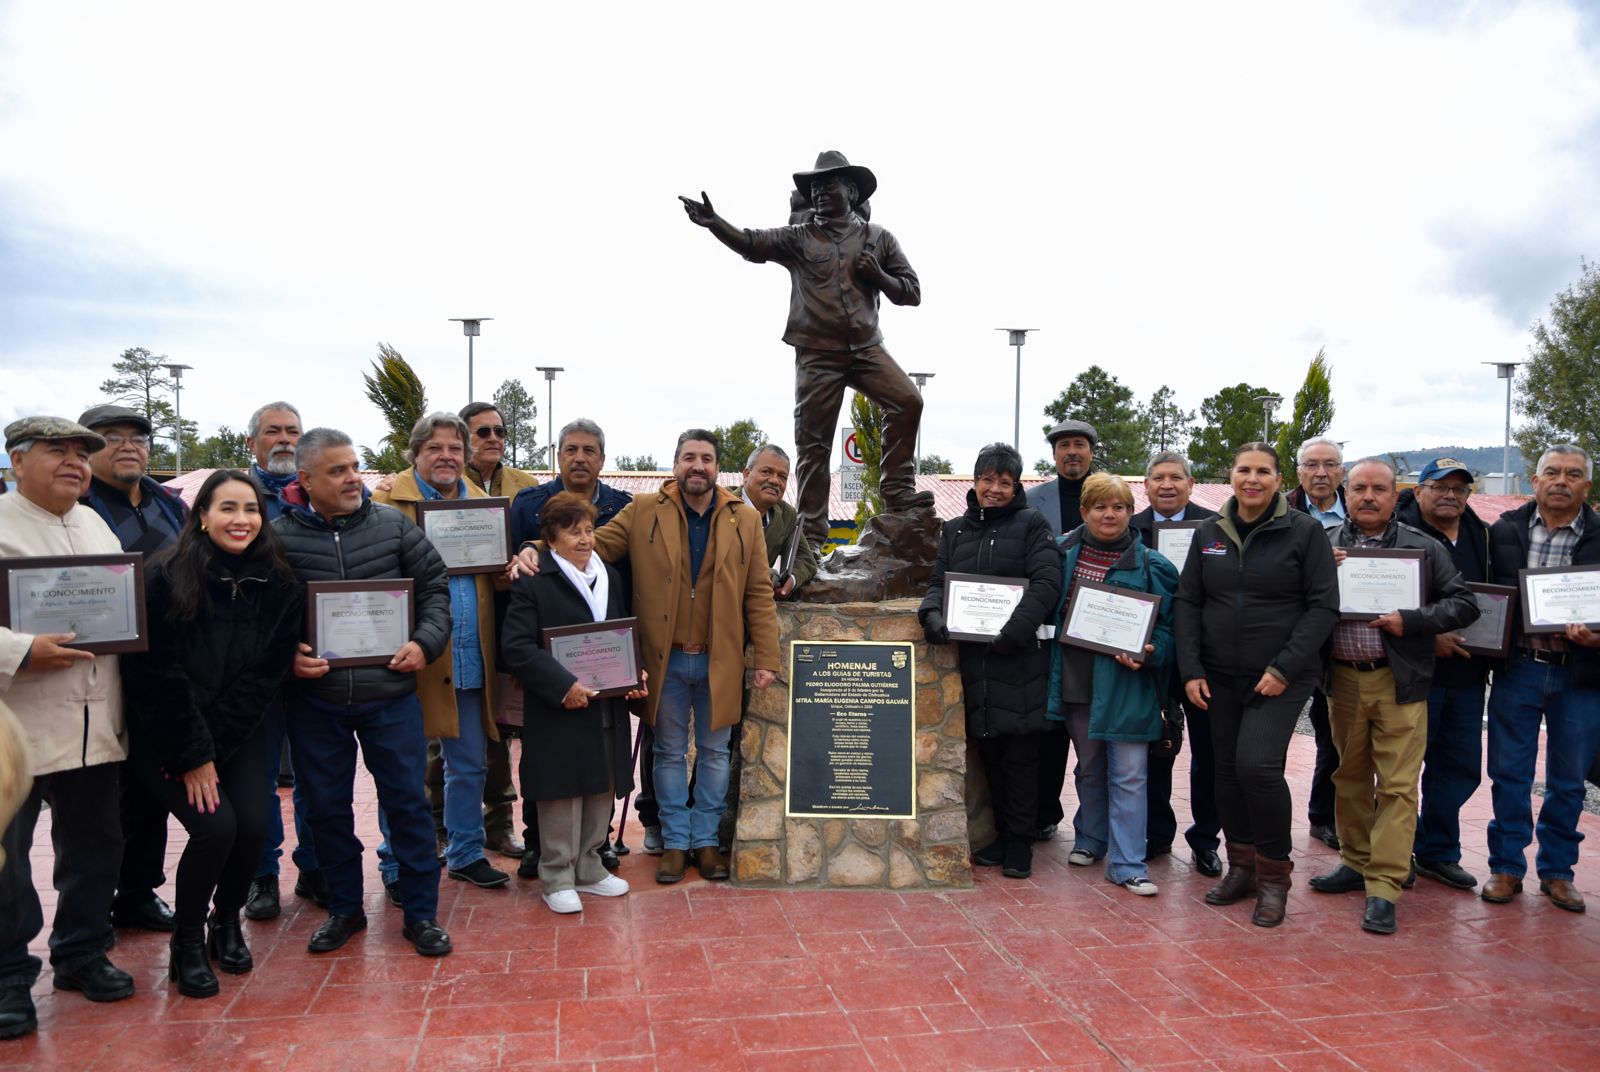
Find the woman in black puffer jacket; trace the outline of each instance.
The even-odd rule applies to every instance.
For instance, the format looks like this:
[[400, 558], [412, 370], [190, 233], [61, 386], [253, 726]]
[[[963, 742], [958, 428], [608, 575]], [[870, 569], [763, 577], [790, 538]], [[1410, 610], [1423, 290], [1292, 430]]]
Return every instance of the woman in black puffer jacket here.
[[1026, 580], [1021, 598], [991, 641], [959, 640], [959, 661], [964, 693], [968, 737], [976, 742], [989, 784], [999, 838], [973, 856], [983, 866], [1003, 865], [1006, 876], [1022, 878], [1031, 875], [1032, 837], [1037, 795], [1038, 735], [1047, 729], [1045, 710], [1050, 657], [1048, 644], [1038, 639], [1039, 627], [1049, 620], [1059, 599], [1061, 582], [1060, 557], [1048, 521], [1028, 505], [1021, 482], [1022, 460], [1014, 448], [997, 442], [980, 450], [966, 514], [945, 524], [929, 589], [918, 612], [929, 644], [950, 643], [945, 602], [946, 575], [954, 572]]
[[[240, 975], [254, 967], [238, 921], [266, 834], [270, 807], [277, 803], [268, 780], [278, 757], [267, 755], [267, 711], [291, 665], [303, 615], [303, 592], [283, 556], [275, 533], [265, 523], [266, 507], [260, 487], [241, 471], [219, 470], [207, 479], [174, 546], [151, 561], [145, 583], [150, 650], [121, 659], [130, 742], [129, 769], [184, 826], [190, 837], [177, 869], [176, 930], [172, 938], [169, 976], [186, 997], [211, 997], [220, 990], [207, 953], [224, 971]], [[214, 898], [209, 941], [204, 927]]]

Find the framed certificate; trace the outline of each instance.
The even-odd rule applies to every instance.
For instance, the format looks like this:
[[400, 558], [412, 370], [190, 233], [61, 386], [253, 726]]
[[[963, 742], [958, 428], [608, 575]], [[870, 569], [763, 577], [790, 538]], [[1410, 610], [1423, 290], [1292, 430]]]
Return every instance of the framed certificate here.
[[977, 642], [990, 642], [998, 635], [1025, 593], [1028, 583], [1027, 578], [1005, 577], [951, 572], [945, 574], [944, 601], [944, 615], [950, 639]]
[[1184, 568], [1195, 533], [1202, 521], [1179, 521], [1155, 522], [1153, 528], [1155, 549], [1165, 557], [1181, 572]]
[[1368, 621], [1397, 610], [1418, 610], [1424, 605], [1424, 571], [1425, 553], [1422, 549], [1400, 548], [1344, 548], [1348, 557], [1337, 567], [1341, 620]]
[[0, 624], [16, 632], [32, 634], [77, 634], [68, 647], [98, 654], [140, 652], [148, 649], [142, 554], [126, 554], [0, 558]]
[[1147, 654], [1144, 649], [1153, 634], [1162, 596], [1085, 580], [1077, 580], [1075, 584], [1063, 626], [1056, 638], [1060, 643], [1112, 655], [1124, 654], [1136, 662], [1143, 662]]
[[600, 698], [619, 696], [639, 688], [641, 657], [636, 618], [628, 617], [565, 627], [555, 627], [542, 630], [543, 645], [549, 654], [587, 688], [595, 690]]
[[1600, 626], [1600, 566], [1562, 566], [1523, 569], [1519, 571], [1523, 632], [1530, 634], [1563, 634], [1566, 624], [1573, 623]]
[[1472, 625], [1458, 632], [1462, 639], [1462, 647], [1473, 655], [1503, 658], [1509, 654], [1512, 628], [1517, 600], [1517, 591], [1515, 587], [1472, 582], [1466, 582], [1466, 587], [1473, 592], [1481, 614]]
[[328, 660], [331, 667], [386, 666], [402, 646], [411, 640], [414, 625], [414, 582], [408, 578], [382, 578], [358, 581], [319, 581], [306, 583], [307, 640], [316, 657]]
[[444, 559], [449, 575], [496, 573], [504, 570], [511, 557], [510, 500], [506, 496], [468, 499], [424, 500], [416, 502], [418, 523]]

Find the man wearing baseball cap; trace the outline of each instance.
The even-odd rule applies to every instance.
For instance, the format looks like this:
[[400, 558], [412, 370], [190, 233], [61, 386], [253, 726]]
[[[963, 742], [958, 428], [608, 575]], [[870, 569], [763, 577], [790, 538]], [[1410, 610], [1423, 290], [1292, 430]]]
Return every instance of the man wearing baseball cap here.
[[[1471, 890], [1478, 879], [1461, 867], [1460, 810], [1480, 785], [1483, 755], [1483, 718], [1489, 659], [1464, 651], [1459, 634], [1449, 631], [1436, 636], [1436, 660], [1428, 700], [1427, 739], [1420, 785], [1420, 814], [1414, 841], [1416, 873], [1460, 890]], [[1489, 528], [1469, 506], [1474, 480], [1471, 470], [1453, 458], [1437, 458], [1421, 470], [1416, 488], [1401, 493], [1396, 512], [1398, 519], [1434, 537], [1449, 550], [1464, 582], [1485, 583], [1491, 579]]]
[[[120, 551], [150, 556], [176, 540], [188, 511], [182, 501], [147, 474], [153, 430], [150, 420], [141, 412], [112, 403], [86, 409], [77, 422], [103, 439], [103, 445], [90, 456], [91, 477], [81, 501], [103, 519], [121, 544]], [[169, 932], [176, 928], [172, 910], [154, 891], [164, 883], [168, 813], [135, 777], [123, 778], [120, 809], [125, 842], [116, 896], [112, 906], [112, 921], [115, 926]]]
[[[123, 842], [118, 816], [118, 768], [127, 755], [117, 655], [95, 655], [68, 647], [73, 634], [30, 634], [0, 626], [0, 693], [21, 723], [32, 760], [33, 788], [0, 836], [7, 863], [0, 870], [0, 1038], [17, 1037], [37, 1029], [37, 1018], [30, 991], [43, 966], [28, 948], [43, 927], [43, 913], [29, 858], [41, 805], [50, 805], [57, 899], [49, 945], [55, 989], [80, 991], [92, 1001], [116, 1001], [134, 994], [134, 978], [112, 965], [104, 953], [113, 937], [108, 919]], [[106, 446], [101, 435], [65, 418], [40, 416], [21, 419], [5, 428], [6, 449], [16, 476], [16, 491], [0, 498], [0, 559], [122, 553], [118, 540], [94, 511], [78, 503], [90, 483], [90, 455]]]

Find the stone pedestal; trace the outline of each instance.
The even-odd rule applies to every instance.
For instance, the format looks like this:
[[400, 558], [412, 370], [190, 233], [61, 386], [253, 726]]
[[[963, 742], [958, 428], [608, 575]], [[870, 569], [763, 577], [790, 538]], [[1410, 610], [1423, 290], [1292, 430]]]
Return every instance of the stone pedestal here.
[[879, 603], [779, 604], [778, 612], [785, 677], [791, 640], [915, 641], [916, 668], [916, 820], [785, 818], [788, 692], [784, 681], [752, 694], [742, 733], [742, 772], [733, 864], [733, 880], [737, 885], [826, 888], [941, 889], [971, 886], [966, 798], [967, 748], [960, 678], [952, 645], [928, 647], [916, 618], [917, 599], [900, 599]]

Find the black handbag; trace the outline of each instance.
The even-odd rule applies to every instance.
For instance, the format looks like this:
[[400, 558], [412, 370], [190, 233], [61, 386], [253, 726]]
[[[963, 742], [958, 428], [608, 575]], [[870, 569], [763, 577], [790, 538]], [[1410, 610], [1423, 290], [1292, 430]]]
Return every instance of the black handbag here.
[[1181, 702], [1175, 698], [1169, 697], [1162, 706], [1162, 728], [1160, 737], [1150, 743], [1150, 752], [1152, 757], [1175, 758], [1181, 750], [1184, 736], [1184, 715]]

